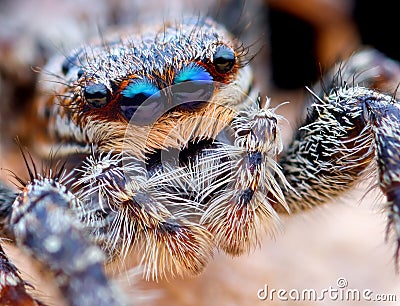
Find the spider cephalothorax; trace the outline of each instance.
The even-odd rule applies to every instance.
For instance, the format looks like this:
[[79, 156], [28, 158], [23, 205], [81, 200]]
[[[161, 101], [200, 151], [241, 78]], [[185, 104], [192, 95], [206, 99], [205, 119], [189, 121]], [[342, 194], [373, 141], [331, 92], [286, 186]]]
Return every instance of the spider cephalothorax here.
[[[130, 120], [137, 130], [132, 146], [138, 155], [150, 148], [159, 149], [166, 146], [180, 146], [179, 140], [163, 143], [166, 136], [179, 122], [192, 116], [194, 110], [203, 108], [205, 101], [242, 108], [244, 97], [251, 89], [252, 80], [246, 57], [246, 49], [222, 28], [209, 19], [188, 19], [179, 25], [165, 23], [162, 27], [152, 29], [143, 34], [114, 36], [97, 45], [86, 46], [74, 51], [73, 55], [66, 58], [61, 57], [47, 67], [55, 76], [51, 84], [47, 75], [42, 91], [57, 95], [51, 98], [40, 98], [38, 102], [39, 115], [45, 120], [52, 143], [59, 142], [63, 144], [62, 151], [70, 144], [75, 150], [90, 152], [90, 143], [103, 150], [122, 150], [122, 144], [126, 135], [125, 130]], [[195, 138], [210, 133], [219, 132], [204, 128], [187, 137]], [[156, 125], [151, 133], [147, 128], [150, 122]], [[232, 115], [228, 112], [226, 121], [231, 121]], [[142, 104], [151, 96], [151, 100], [145, 105]], [[136, 112], [136, 121], [131, 119]], [[179, 138], [178, 134], [169, 138]], [[157, 123], [153, 121], [162, 116]], [[145, 142], [145, 136], [150, 138]]]

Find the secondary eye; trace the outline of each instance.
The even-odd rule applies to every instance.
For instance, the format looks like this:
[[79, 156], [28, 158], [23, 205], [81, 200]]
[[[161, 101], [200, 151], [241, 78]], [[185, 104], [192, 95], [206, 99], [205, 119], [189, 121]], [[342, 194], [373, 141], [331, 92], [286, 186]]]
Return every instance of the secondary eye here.
[[174, 79], [175, 84], [172, 89], [174, 104], [175, 106], [179, 106], [189, 110], [192, 110], [200, 107], [211, 98], [213, 91], [213, 78], [205, 68], [193, 63], [181, 69], [176, 75]]
[[193, 63], [181, 69], [177, 74], [174, 79], [174, 84], [190, 81], [212, 81], [212, 77], [205, 68], [196, 64]]
[[78, 67], [78, 62], [79, 56], [81, 52], [79, 51], [77, 51], [71, 55], [67, 56], [62, 63], [61, 69], [62, 69], [62, 74], [67, 75], [74, 67], [77, 71]]
[[226, 73], [230, 71], [234, 67], [235, 63], [235, 55], [234, 51], [230, 48], [226, 46], [218, 46], [216, 50], [213, 57], [213, 63], [216, 70], [220, 73]]
[[96, 108], [100, 108], [106, 105], [109, 101], [110, 97], [109, 92], [107, 88], [104, 84], [98, 83], [100, 84], [95, 84], [89, 85], [84, 88], [84, 95], [86, 102]]
[[121, 111], [125, 118], [130, 121], [135, 114], [135, 116], [133, 124], [146, 124], [156, 120], [162, 112], [164, 108], [163, 102], [160, 99], [161, 96], [158, 88], [153, 84], [145, 80], [135, 80], [128, 84], [121, 92], [119, 103]]
[[62, 64], [62, 72], [64, 75], [68, 75], [67, 74], [70, 70], [72, 68], [75, 66], [75, 56], [69, 56], [67, 57], [66, 57]]

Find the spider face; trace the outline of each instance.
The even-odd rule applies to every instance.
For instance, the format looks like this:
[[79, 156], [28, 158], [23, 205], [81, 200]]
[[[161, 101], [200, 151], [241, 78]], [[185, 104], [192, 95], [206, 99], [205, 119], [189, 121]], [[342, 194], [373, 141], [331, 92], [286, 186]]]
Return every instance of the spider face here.
[[[122, 151], [124, 140], [130, 143], [134, 155], [141, 155], [144, 151], [169, 147], [180, 148], [191, 140], [213, 137], [220, 132], [221, 127], [210, 128], [206, 125], [217, 118], [226, 116], [223, 124], [232, 119], [232, 112], [223, 108], [228, 106], [238, 111], [243, 108], [243, 102], [248, 94], [252, 83], [250, 68], [246, 64], [245, 49], [221, 27], [209, 19], [196, 20], [188, 18], [181, 25], [166, 24], [160, 29], [153, 29], [147, 33], [135, 36], [120, 34], [118, 39], [110, 38], [97, 45], [93, 45], [76, 50], [73, 55], [49, 65], [49, 70], [62, 79], [63, 86], [46, 82], [43, 91], [58, 94], [52, 98], [36, 100], [39, 114], [47, 124], [48, 145], [62, 144], [60, 154], [68, 154], [73, 150], [88, 153], [90, 147], [83, 145], [90, 143], [107, 150]], [[206, 118], [203, 123], [197, 122], [198, 129], [189, 135], [174, 135], [177, 125], [183, 130], [191, 128], [186, 123], [196, 116]], [[142, 138], [132, 137], [125, 132], [129, 122], [131, 126], [129, 130], [138, 129], [134, 136], [141, 134], [150, 136], [145, 143]], [[51, 114], [50, 118], [45, 118], [45, 114]], [[214, 130], [211, 136], [209, 130]], [[164, 135], [151, 136], [160, 133]]]

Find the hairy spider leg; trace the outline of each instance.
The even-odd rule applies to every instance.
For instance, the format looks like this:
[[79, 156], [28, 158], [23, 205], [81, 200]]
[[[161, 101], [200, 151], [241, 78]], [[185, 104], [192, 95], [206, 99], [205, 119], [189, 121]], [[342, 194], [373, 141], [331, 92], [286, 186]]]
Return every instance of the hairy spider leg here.
[[285, 199], [292, 212], [308, 209], [320, 205], [350, 189], [358, 182], [372, 173], [377, 167], [379, 185], [382, 191], [387, 197], [388, 229], [392, 227], [395, 233], [397, 245], [395, 253], [396, 268], [398, 267], [400, 240], [400, 196], [398, 187], [400, 182], [400, 126], [399, 122], [400, 114], [400, 103], [391, 96], [367, 88], [356, 86], [344, 86], [333, 89], [323, 97], [315, 96], [315, 102], [311, 107], [304, 125], [300, 127], [289, 148], [280, 160], [284, 175], [293, 189], [284, 189]]
[[[12, 191], [1, 185], [2, 196], [0, 201], [2, 216], [3, 229], [17, 246], [30, 255], [49, 271], [69, 305], [120, 305], [124, 304], [116, 290], [103, 271], [104, 254], [88, 237], [77, 216], [73, 214], [70, 208], [77, 205], [77, 200], [68, 190], [63, 183], [54, 178], [43, 177], [30, 171], [33, 176], [22, 188], [14, 202], [4, 201], [5, 195], [9, 199]], [[25, 290], [27, 283], [22, 280], [15, 266], [10, 263], [2, 250], [0, 250], [0, 271], [1, 305], [45, 305], [32, 298]]]

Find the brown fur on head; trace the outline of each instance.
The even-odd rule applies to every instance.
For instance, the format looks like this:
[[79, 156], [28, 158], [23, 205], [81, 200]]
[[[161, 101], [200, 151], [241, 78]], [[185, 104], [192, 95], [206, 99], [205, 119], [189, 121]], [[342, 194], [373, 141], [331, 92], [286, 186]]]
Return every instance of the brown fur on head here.
[[[114, 151], [128, 150], [136, 156], [141, 156], [147, 151], [169, 148], [183, 148], [190, 140], [215, 138], [218, 133], [235, 117], [235, 113], [245, 107], [248, 92], [251, 88], [252, 76], [246, 61], [244, 48], [222, 28], [209, 19], [192, 19], [185, 20], [181, 25], [168, 25], [149, 34], [137, 35], [121, 35], [119, 39], [109, 38], [101, 45], [93, 45], [90, 50], [82, 48], [65, 59], [55, 59], [46, 69], [52, 71], [53, 83], [46, 82], [41, 90], [47, 93], [47, 98], [39, 97], [36, 101], [36, 109], [39, 114], [40, 128], [49, 135], [42, 140], [49, 145], [61, 143], [60, 154], [69, 154], [75, 152], [88, 152], [92, 144], [101, 151]], [[161, 104], [162, 113], [155, 114], [150, 123], [138, 124], [134, 114], [127, 115], [121, 105], [125, 91], [132, 82], [141, 82], [152, 88], [157, 88], [164, 95], [154, 104]], [[171, 92], [178, 83], [190, 81], [192, 70], [199, 71], [209, 77], [212, 84], [212, 93], [202, 107], [187, 111], [171, 103]], [[94, 99], [95, 105], [91, 104], [85, 96], [85, 90], [92, 85], [101, 86], [104, 96], [99, 99]], [[233, 52], [232, 66], [225, 66], [218, 63], [218, 56], [224, 56], [224, 52]], [[46, 147], [39, 143], [38, 147], [46, 152]]]

